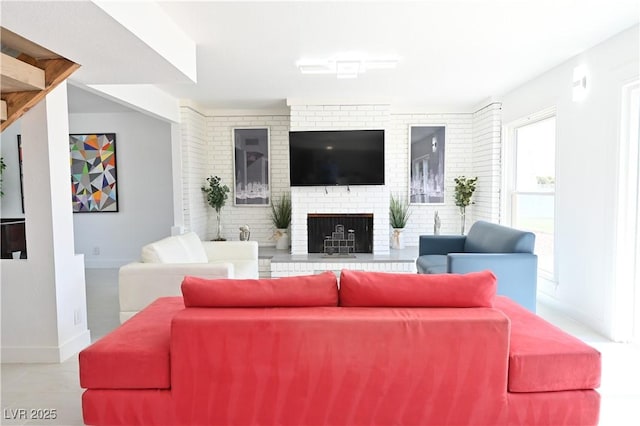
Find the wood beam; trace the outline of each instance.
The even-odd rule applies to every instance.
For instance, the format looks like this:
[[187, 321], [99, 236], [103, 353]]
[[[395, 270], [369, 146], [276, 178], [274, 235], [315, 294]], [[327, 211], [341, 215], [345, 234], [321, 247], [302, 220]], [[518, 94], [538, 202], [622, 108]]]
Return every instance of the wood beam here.
[[41, 59], [50, 59], [59, 58], [60, 56], [51, 51], [40, 46], [10, 31], [3, 27], [0, 27], [0, 38], [3, 48], [7, 47], [15, 51], [28, 55], [33, 58]]
[[7, 105], [5, 101], [3, 99], [0, 104], [0, 117], [1, 121], [6, 121], [7, 119]]
[[10, 92], [23, 91], [38, 91], [45, 89], [45, 71], [35, 66], [0, 52], [0, 89], [3, 94]]
[[37, 67], [43, 69], [45, 73], [45, 89], [37, 92], [23, 92], [7, 93], [2, 95], [7, 105], [7, 121], [2, 122], [0, 126], [0, 131], [4, 131], [9, 126], [40, 101], [51, 91], [80, 67], [80, 65], [63, 58], [57, 59], [37, 60]]

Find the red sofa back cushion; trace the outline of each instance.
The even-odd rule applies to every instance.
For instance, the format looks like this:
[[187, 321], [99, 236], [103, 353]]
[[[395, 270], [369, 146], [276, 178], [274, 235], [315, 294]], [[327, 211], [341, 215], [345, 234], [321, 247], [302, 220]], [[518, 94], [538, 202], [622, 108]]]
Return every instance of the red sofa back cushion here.
[[207, 279], [190, 276], [186, 276], [183, 281], [181, 287], [186, 307], [300, 307], [323, 306], [337, 306], [338, 302], [337, 280], [335, 274], [330, 271], [315, 275], [289, 277], [273, 279]]
[[378, 272], [366, 272], [347, 270], [341, 270], [339, 297], [341, 306], [384, 307], [493, 307], [497, 285], [495, 275], [490, 271], [486, 271], [463, 274], [401, 274]]

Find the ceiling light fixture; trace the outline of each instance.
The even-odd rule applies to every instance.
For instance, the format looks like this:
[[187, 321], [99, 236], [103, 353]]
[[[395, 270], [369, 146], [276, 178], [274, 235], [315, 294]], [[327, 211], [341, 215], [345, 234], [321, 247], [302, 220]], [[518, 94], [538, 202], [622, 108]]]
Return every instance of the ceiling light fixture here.
[[398, 59], [389, 57], [381, 58], [364, 58], [357, 56], [340, 55], [332, 58], [324, 59], [301, 60], [297, 61], [296, 65], [302, 74], [336, 74], [337, 78], [341, 79], [356, 78], [361, 74], [369, 70], [382, 69], [394, 69], [397, 65]]

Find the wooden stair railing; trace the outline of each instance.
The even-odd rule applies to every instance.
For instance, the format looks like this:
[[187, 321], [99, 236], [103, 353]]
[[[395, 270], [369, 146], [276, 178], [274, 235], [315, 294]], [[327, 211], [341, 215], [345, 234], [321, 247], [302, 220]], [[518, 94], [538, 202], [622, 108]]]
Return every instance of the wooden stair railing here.
[[4, 130], [45, 97], [52, 90], [81, 66], [74, 62], [60, 56], [0, 26], [0, 40], [2, 47], [2, 52], [0, 58], [0, 89], [2, 101], [0, 107], [1, 122], [0, 131]]

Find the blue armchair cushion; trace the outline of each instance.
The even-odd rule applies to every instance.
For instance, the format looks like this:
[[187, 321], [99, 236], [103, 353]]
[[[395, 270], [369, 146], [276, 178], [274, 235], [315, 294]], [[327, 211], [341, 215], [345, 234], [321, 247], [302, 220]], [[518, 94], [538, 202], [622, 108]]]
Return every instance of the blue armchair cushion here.
[[419, 257], [416, 262], [418, 272], [428, 274], [442, 274], [447, 273], [447, 255], [424, 255]]

